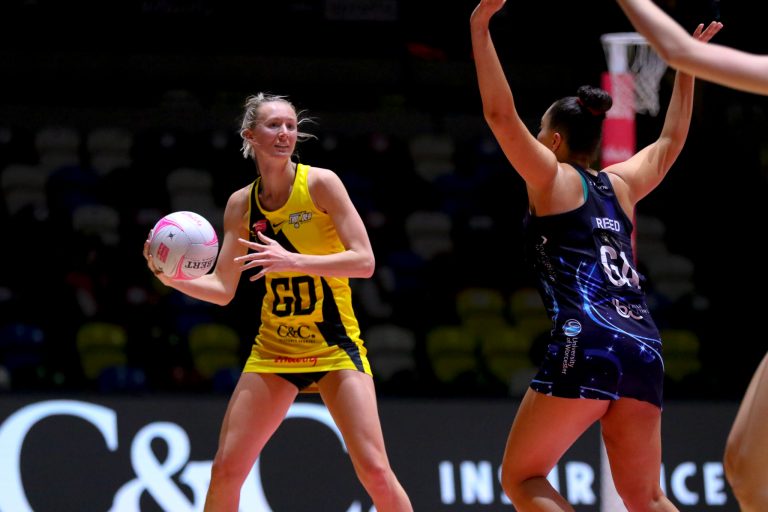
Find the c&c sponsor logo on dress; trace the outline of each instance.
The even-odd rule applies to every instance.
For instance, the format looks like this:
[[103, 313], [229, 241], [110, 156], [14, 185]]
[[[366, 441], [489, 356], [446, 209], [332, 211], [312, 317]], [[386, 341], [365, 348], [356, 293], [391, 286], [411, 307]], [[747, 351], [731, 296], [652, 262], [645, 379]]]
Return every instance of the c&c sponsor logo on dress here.
[[315, 344], [317, 335], [308, 325], [302, 324], [297, 326], [293, 325], [279, 324], [276, 329], [275, 332], [282, 343], [310, 345]]
[[293, 338], [301, 340], [307, 340], [313, 338], [315, 338], [309, 326], [303, 324], [298, 326], [289, 326], [281, 323], [277, 328], [277, 335], [284, 338]]

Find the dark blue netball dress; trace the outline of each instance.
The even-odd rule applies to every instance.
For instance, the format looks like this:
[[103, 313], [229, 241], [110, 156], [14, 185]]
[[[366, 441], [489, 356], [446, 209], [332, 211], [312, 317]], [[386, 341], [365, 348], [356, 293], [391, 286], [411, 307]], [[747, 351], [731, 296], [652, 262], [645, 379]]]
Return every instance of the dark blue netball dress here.
[[530, 385], [535, 391], [564, 398], [616, 399], [629, 396], [662, 407], [663, 368], [662, 347], [658, 330], [649, 312], [642, 287], [644, 279], [635, 268], [631, 241], [632, 223], [619, 205], [608, 176], [603, 172], [594, 175], [574, 165], [581, 177], [584, 189], [585, 203], [572, 211], [543, 217], [527, 214], [524, 220], [527, 259], [534, 265], [542, 298], [553, 323], [549, 346], [540, 368]]

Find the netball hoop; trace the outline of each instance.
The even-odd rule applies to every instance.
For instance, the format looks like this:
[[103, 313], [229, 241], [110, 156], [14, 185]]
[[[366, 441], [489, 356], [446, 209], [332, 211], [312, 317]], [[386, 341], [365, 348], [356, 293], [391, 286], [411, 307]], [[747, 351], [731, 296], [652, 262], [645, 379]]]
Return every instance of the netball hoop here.
[[667, 64], [658, 56], [643, 36], [635, 32], [603, 33], [601, 40], [607, 63], [607, 70], [602, 77], [602, 87], [612, 95], [614, 105], [607, 113], [603, 131], [602, 152], [602, 167], [625, 160], [635, 153], [636, 145], [635, 116], [639, 113], [654, 116], [659, 113], [659, 91], [661, 80], [667, 68]]

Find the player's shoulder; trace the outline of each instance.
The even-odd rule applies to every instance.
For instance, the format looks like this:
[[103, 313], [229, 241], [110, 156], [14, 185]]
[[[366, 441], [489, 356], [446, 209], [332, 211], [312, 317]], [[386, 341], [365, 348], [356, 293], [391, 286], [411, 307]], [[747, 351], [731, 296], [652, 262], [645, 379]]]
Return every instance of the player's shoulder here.
[[327, 179], [337, 177], [337, 174], [332, 170], [327, 168], [309, 165], [307, 165], [308, 171], [308, 176], [313, 179]]
[[231, 193], [227, 203], [228, 206], [237, 207], [244, 207], [248, 205], [249, 199], [250, 194], [253, 184], [249, 184], [239, 189], [238, 189]]
[[307, 182], [310, 187], [318, 185], [323, 186], [332, 186], [340, 184], [341, 180], [337, 173], [330, 169], [321, 167], [308, 166]]

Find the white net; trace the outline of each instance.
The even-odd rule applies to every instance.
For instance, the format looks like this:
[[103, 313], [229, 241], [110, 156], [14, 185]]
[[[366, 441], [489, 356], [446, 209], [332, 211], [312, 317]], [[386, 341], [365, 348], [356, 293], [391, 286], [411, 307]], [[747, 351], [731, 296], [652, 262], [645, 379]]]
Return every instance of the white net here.
[[601, 42], [605, 53], [609, 75], [631, 75], [633, 80], [612, 80], [615, 89], [611, 91], [615, 103], [625, 108], [631, 108], [638, 113], [646, 113], [653, 116], [657, 115], [659, 111], [659, 90], [661, 80], [667, 68], [667, 64], [660, 58], [648, 43], [643, 36], [635, 32], [623, 32], [619, 33], [609, 33], [601, 35]]

